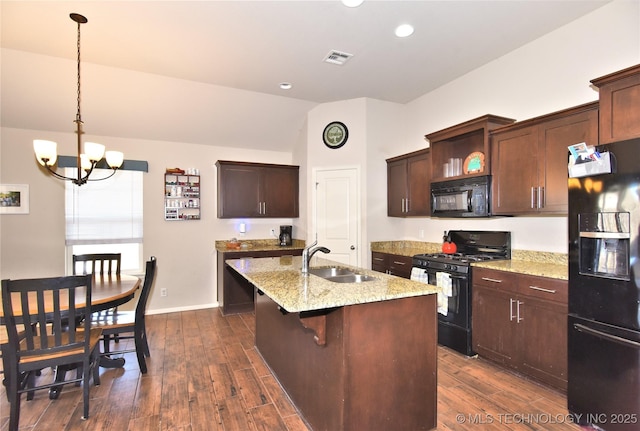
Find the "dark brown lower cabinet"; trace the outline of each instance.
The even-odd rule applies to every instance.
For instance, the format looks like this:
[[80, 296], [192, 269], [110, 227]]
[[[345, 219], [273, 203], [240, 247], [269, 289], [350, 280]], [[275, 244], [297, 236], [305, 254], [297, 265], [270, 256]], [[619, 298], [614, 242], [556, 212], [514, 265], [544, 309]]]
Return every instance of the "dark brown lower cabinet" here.
[[437, 331], [436, 294], [351, 305], [337, 308], [296, 313], [286, 311], [260, 290], [259, 285], [256, 294], [256, 347], [284, 390], [313, 430], [340, 431], [379, 431], [400, 430], [423, 431], [435, 428], [437, 424]]
[[408, 256], [398, 255], [379, 252], [372, 252], [372, 270], [410, 279], [412, 264], [412, 257]]
[[483, 268], [473, 268], [473, 310], [472, 325], [474, 349], [481, 356], [513, 369], [542, 382], [565, 391], [567, 386], [567, 281], [507, 272]]
[[217, 263], [217, 295], [219, 305], [224, 315], [250, 312], [254, 311], [254, 286], [236, 272], [225, 265], [225, 261], [231, 259], [272, 257], [287, 256], [300, 256], [302, 253], [302, 249], [287, 249], [285, 250], [240, 251], [218, 252]]

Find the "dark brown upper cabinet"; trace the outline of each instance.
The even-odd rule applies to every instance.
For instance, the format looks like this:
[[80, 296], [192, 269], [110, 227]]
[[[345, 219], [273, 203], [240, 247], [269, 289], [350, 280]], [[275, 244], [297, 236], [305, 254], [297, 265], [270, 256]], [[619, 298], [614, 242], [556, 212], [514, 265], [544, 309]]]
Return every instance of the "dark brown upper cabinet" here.
[[430, 154], [429, 149], [425, 149], [388, 159], [387, 160], [387, 199], [388, 217], [430, 216]]
[[521, 215], [550, 214], [565, 215], [568, 209], [568, 146], [585, 141], [589, 145], [598, 145], [598, 103], [594, 102], [576, 107], [517, 123], [494, 130], [491, 134], [492, 152], [492, 206], [491, 211], [493, 215]]
[[[436, 182], [466, 177], [489, 175], [491, 168], [489, 132], [498, 127], [513, 123], [514, 119], [492, 115], [486, 115], [430, 134], [424, 136], [430, 142], [431, 154], [431, 160], [432, 182]], [[484, 166], [481, 172], [464, 173], [464, 163], [472, 153], [481, 153], [484, 160]], [[445, 177], [443, 170], [443, 165], [453, 158], [461, 159], [463, 167], [461, 175]]]
[[640, 64], [593, 80], [590, 82], [599, 89], [600, 118], [599, 123], [599, 144], [606, 144], [640, 137], [640, 90]]
[[229, 161], [217, 161], [216, 165], [218, 170], [218, 218], [292, 218], [299, 217], [299, 166], [267, 164]]

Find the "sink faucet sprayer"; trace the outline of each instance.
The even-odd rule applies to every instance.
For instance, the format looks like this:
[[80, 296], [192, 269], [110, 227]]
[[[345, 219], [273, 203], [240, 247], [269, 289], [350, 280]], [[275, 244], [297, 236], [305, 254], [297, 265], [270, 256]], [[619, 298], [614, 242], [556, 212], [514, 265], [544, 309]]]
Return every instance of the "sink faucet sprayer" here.
[[317, 244], [317, 237], [316, 240], [311, 244], [307, 246], [303, 249], [302, 258], [302, 274], [308, 274], [309, 262], [310, 260], [316, 252], [320, 251], [324, 253], [330, 253], [329, 249], [321, 246], [315, 247]]

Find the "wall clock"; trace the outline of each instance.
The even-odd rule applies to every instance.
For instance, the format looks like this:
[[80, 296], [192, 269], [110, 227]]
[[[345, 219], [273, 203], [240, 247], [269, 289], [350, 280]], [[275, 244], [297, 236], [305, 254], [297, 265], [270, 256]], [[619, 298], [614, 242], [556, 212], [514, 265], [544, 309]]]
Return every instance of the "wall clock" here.
[[324, 128], [323, 135], [323, 141], [326, 146], [332, 149], [336, 149], [342, 147], [346, 142], [348, 138], [348, 130], [345, 124], [341, 122], [335, 121], [330, 123]]

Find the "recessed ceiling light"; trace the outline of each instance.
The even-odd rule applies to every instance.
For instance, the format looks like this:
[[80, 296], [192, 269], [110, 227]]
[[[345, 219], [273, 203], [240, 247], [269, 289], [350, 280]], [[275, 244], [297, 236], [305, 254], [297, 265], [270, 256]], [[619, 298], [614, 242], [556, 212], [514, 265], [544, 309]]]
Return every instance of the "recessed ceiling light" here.
[[395, 35], [398, 37], [407, 37], [414, 33], [414, 27], [409, 24], [403, 24], [398, 26], [395, 30]]
[[292, 88], [292, 84], [287, 82], [283, 82], [279, 84], [280, 88], [284, 90], [288, 90]]
[[345, 6], [354, 8], [360, 6], [363, 2], [365, 0], [342, 0], [342, 2]]

